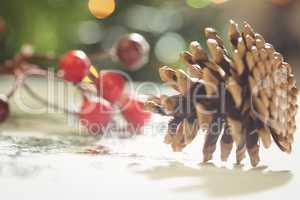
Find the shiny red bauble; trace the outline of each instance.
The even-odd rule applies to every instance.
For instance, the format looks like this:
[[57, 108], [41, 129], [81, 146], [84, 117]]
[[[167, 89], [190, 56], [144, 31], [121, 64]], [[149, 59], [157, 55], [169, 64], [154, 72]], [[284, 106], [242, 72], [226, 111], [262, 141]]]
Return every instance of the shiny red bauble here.
[[81, 124], [87, 128], [90, 134], [94, 135], [98, 135], [103, 133], [105, 129], [112, 120], [112, 114], [113, 110], [111, 104], [105, 100], [101, 99], [95, 102], [89, 100], [85, 98], [82, 105], [81, 110], [79, 114], [80, 116], [80, 120]]
[[127, 69], [133, 71], [138, 69], [142, 67], [148, 60], [149, 53], [150, 49], [150, 47], [148, 43], [145, 38], [141, 35], [136, 33], [132, 33], [121, 38], [116, 44], [114, 48], [114, 55], [118, 61], [122, 63]]
[[151, 114], [151, 113], [144, 110], [144, 102], [138, 100], [131, 96], [123, 96], [123, 97], [119, 104], [121, 112], [123, 116], [131, 127], [136, 129], [141, 128], [150, 120]]
[[78, 50], [68, 51], [60, 60], [59, 63], [59, 69], [62, 74], [62, 78], [67, 81], [74, 82], [72, 83], [77, 83], [83, 80], [83, 78], [89, 74], [89, 68], [91, 65], [91, 63], [89, 59], [86, 54], [82, 51]]
[[100, 70], [98, 79], [95, 82], [97, 89], [98, 95], [104, 98], [112, 103], [114, 103], [122, 96], [125, 86], [125, 81], [122, 75], [119, 73], [115, 71], [101, 71]]

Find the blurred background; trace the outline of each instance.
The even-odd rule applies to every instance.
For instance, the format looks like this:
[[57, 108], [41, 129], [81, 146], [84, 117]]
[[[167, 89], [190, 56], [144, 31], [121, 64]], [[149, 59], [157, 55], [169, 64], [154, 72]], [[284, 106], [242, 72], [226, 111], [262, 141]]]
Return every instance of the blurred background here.
[[[15, 55], [24, 44], [32, 44], [38, 53], [51, 53], [58, 56], [71, 49], [81, 49], [90, 54], [110, 49], [118, 40], [122, 36], [128, 33], [137, 32], [143, 35], [149, 43], [151, 47], [149, 62], [139, 70], [130, 73], [133, 79], [139, 81], [159, 81], [157, 70], [161, 65], [181, 66], [179, 59], [179, 53], [188, 47], [189, 42], [197, 40], [206, 48], [203, 31], [206, 26], [214, 27], [221, 35], [226, 37], [228, 20], [233, 19], [237, 22], [247, 21], [254, 27], [256, 31], [264, 35], [267, 41], [273, 44], [278, 51], [282, 53], [288, 62], [298, 71], [300, 53], [299, 49], [300, 45], [300, 0], [162, 0], [115, 0], [116, 6], [114, 12], [108, 17], [101, 19], [95, 18], [88, 9], [88, 0], [28, 0], [24, 1], [16, 0], [2, 1], [0, 5], [0, 60], [2, 61]], [[96, 60], [92, 61], [97, 68], [116, 68], [126, 71], [125, 67], [110, 60]], [[47, 67], [56, 67], [54, 64]]]

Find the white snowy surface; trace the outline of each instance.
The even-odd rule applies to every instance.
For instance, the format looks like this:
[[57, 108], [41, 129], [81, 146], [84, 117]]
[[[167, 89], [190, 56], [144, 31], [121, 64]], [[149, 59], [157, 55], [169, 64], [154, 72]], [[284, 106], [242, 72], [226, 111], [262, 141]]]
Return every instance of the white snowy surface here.
[[[252, 169], [247, 157], [241, 167], [234, 166], [234, 155], [232, 155], [227, 163], [220, 162], [219, 148], [214, 155], [214, 160], [209, 164], [200, 164], [202, 157], [202, 148], [203, 136], [199, 135], [194, 142], [180, 153], [173, 153], [171, 148], [163, 143], [164, 129], [167, 119], [154, 115], [152, 120], [145, 129], [145, 134], [129, 139], [115, 137], [100, 139], [78, 135], [75, 127], [67, 125], [66, 118], [61, 114], [49, 114], [31, 115], [20, 112], [17, 106], [13, 106], [12, 115], [8, 121], [0, 126], [0, 198], [6, 200], [36, 200], [73, 199], [160, 199], [165, 200], [243, 199], [276, 199], [280, 200], [284, 198], [295, 199], [300, 187], [300, 139], [297, 133], [292, 154], [288, 155], [282, 152], [273, 144], [270, 149], [266, 150], [262, 148], [260, 153], [261, 159], [260, 165], [256, 168]], [[94, 147], [101, 144], [111, 151], [107, 154], [97, 155], [82, 153], [87, 147]], [[38, 80], [32, 80], [32, 84], [43, 95], [45, 83]], [[0, 89], [1, 93], [8, 91], [8, 83], [5, 78], [0, 83]], [[162, 126], [152, 131], [151, 125]], [[36, 102], [32, 105], [39, 106]]]

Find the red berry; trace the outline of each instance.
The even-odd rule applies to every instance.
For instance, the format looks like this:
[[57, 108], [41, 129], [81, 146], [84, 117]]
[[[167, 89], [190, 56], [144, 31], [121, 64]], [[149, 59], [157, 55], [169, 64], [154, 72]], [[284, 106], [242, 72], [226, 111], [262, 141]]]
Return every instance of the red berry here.
[[115, 54], [116, 58], [130, 70], [136, 70], [143, 66], [148, 60], [148, 56], [150, 48], [148, 43], [142, 35], [136, 33], [132, 33], [121, 38], [115, 46]]
[[121, 112], [122, 114], [129, 124], [130, 125], [135, 128], [141, 128], [145, 125], [144, 124], [148, 122], [151, 116], [150, 112], [145, 111], [144, 108], [144, 102], [141, 101], [128, 96], [124, 96], [120, 102]]
[[59, 66], [60, 69], [63, 74], [63, 79], [75, 83], [81, 82], [83, 78], [89, 74], [89, 68], [91, 64], [89, 59], [86, 54], [82, 51], [78, 50], [74, 50], [67, 53], [60, 59]]
[[80, 120], [83, 125], [86, 126], [91, 134], [96, 135], [103, 133], [103, 128], [104, 128], [111, 122], [112, 118], [112, 107], [109, 102], [103, 99], [99, 99], [101, 100], [97, 102], [92, 102], [86, 99], [85, 98], [80, 112]]
[[0, 99], [0, 123], [4, 122], [8, 117], [10, 112], [9, 109], [9, 104], [7, 103], [8, 102], [2, 99]]
[[111, 71], [102, 71], [100, 72], [99, 73], [99, 77], [96, 81], [95, 83], [97, 88], [98, 94], [100, 96], [113, 103], [117, 101], [121, 96], [123, 93], [125, 85], [125, 81], [121, 74], [117, 72]]

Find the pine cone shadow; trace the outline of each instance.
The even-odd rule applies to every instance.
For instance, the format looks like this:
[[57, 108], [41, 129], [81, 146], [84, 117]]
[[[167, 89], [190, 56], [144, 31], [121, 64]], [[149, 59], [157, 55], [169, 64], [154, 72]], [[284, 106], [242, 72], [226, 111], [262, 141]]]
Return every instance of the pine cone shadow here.
[[223, 197], [236, 196], [267, 191], [276, 188], [281, 187], [290, 182], [293, 176], [290, 171], [274, 171], [268, 170], [266, 166], [251, 169], [246, 171], [238, 167], [233, 169], [229, 169], [224, 167], [217, 167], [212, 164], [201, 164], [199, 169], [190, 167], [178, 162], [170, 162], [168, 166], [161, 166], [141, 172], [153, 180], [160, 180], [176, 178], [184, 178], [188, 177], [192, 178], [191, 184], [183, 187], [178, 187], [174, 189], [174, 192], [200, 192], [201, 190], [205, 192], [210, 196], [215, 197]]

